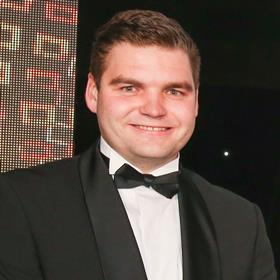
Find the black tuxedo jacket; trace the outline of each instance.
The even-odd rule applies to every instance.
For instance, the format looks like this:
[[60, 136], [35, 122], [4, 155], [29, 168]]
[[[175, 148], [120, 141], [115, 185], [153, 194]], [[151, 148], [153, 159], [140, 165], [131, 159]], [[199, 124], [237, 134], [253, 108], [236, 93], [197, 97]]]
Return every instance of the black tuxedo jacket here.
[[[93, 147], [82, 155], [30, 169], [9, 172], [0, 177], [0, 280], [119, 280], [147, 280], [137, 244], [122, 202], [99, 152]], [[181, 225], [183, 260], [183, 280], [257, 280], [262, 279], [271, 280], [276, 278], [270, 244], [266, 234], [262, 216], [255, 205], [230, 192], [212, 185], [197, 175], [183, 168], [180, 178], [179, 202]]]

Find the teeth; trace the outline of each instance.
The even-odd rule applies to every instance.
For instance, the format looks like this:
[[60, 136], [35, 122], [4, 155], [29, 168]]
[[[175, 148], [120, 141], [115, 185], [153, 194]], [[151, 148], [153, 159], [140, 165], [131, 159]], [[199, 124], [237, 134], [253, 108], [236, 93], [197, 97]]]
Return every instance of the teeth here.
[[163, 131], [167, 130], [167, 128], [159, 127], [157, 127], [145, 126], [140, 125], [137, 127], [143, 130], [152, 131]]

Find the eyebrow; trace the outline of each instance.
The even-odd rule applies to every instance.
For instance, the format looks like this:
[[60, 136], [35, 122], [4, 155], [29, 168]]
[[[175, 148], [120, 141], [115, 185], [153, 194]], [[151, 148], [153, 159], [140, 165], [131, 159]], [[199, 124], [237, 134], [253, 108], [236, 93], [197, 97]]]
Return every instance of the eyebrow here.
[[[135, 79], [122, 76], [123, 75], [120, 75], [115, 78], [113, 78], [109, 84], [111, 85], [126, 84], [132, 84], [138, 87], [143, 87], [143, 83]], [[193, 91], [194, 89], [194, 88], [191, 83], [188, 82], [188, 81], [185, 81], [181, 82], [174, 82], [166, 83], [164, 86], [164, 88], [179, 88], [184, 89], [188, 91]]]
[[165, 86], [165, 88], [179, 88], [184, 89], [188, 91], [193, 91], [194, 89], [195, 88], [191, 85], [192, 84], [186, 81], [183, 82], [175, 82], [167, 83]]
[[128, 78], [124, 77], [121, 75], [120, 75], [115, 78], [111, 80], [109, 84], [111, 85], [126, 84], [131, 84], [135, 85], [139, 87], [143, 85], [141, 82], [132, 78]]

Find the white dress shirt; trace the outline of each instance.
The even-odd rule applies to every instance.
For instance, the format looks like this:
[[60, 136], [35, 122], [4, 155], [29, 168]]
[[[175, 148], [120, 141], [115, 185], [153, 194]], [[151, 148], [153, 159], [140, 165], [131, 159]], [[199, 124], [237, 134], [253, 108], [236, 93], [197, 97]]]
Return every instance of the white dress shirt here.
[[[142, 185], [138, 187], [129, 189], [118, 189], [121, 198], [125, 208], [136, 239], [144, 265], [148, 280], [182, 280], [182, 255], [178, 198], [177, 194], [170, 199], [149, 188]], [[100, 147], [101, 152], [110, 159], [109, 168], [109, 172], [113, 177], [117, 170], [125, 163], [129, 164], [140, 172], [140, 170], [128, 162], [107, 144], [103, 138], [101, 138]], [[171, 172], [178, 171], [179, 161], [179, 155], [176, 159], [150, 173], [155, 176], [163, 175]]]

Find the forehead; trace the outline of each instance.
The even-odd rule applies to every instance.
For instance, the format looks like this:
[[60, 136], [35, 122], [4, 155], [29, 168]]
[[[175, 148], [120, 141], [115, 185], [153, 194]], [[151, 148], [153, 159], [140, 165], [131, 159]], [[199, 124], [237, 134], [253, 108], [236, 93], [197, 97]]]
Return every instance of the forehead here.
[[106, 63], [105, 70], [103, 74], [104, 76], [125, 75], [134, 75], [138, 78], [145, 77], [145, 79], [149, 78], [161, 78], [165, 80], [172, 79], [181, 79], [188, 80], [188, 82], [192, 82], [192, 73], [189, 58], [186, 52], [179, 48], [166, 48], [158, 46], [137, 46], [127, 43], [119, 43], [112, 47], [106, 59]]

